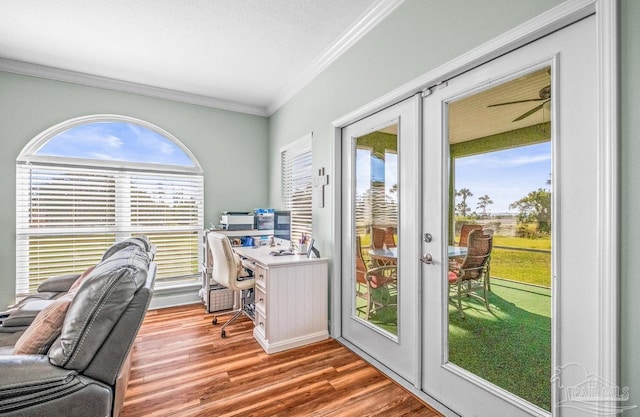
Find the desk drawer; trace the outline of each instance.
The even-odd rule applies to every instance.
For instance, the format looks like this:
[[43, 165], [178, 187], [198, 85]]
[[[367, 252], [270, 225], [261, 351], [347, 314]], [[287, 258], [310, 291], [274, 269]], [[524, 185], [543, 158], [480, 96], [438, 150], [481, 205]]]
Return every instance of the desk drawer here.
[[267, 271], [264, 269], [260, 267], [255, 267], [254, 270], [254, 277], [256, 284], [256, 286], [262, 286], [262, 288], [266, 288], [267, 282]]
[[266, 293], [263, 288], [259, 285], [255, 285], [255, 300], [256, 308], [260, 308], [262, 311], [266, 312], [267, 310], [267, 300]]
[[264, 335], [264, 339], [268, 339], [267, 325], [267, 321], [265, 316], [264, 316], [260, 310], [256, 309], [256, 316], [255, 327]]

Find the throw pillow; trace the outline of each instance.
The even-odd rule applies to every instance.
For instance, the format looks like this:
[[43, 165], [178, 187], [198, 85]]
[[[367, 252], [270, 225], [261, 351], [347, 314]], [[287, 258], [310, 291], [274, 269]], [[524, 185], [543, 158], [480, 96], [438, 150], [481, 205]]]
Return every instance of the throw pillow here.
[[91, 273], [95, 268], [95, 265], [86, 269], [79, 277], [71, 286], [69, 289], [68, 294], [72, 295], [73, 296], [77, 291], [80, 286], [84, 281]]
[[41, 311], [35, 318], [33, 322], [25, 331], [15, 344], [13, 354], [45, 354], [51, 345], [60, 334], [66, 313], [73, 297], [68, 295], [55, 300]]

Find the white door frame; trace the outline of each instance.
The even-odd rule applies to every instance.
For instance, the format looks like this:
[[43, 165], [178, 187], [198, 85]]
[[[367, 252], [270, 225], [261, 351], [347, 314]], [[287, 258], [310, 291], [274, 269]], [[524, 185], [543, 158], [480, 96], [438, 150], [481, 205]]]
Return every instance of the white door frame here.
[[[598, 48], [597, 54], [598, 66], [598, 158], [597, 169], [599, 181], [595, 191], [598, 196], [596, 241], [600, 261], [598, 265], [598, 315], [600, 319], [597, 325], [599, 339], [597, 343], [599, 366], [595, 373], [605, 380], [619, 384], [618, 356], [619, 334], [618, 330], [619, 242], [618, 220], [619, 216], [618, 140], [619, 136], [618, 101], [619, 94], [618, 79], [618, 0], [569, 0], [443, 65], [403, 85], [368, 104], [332, 122], [334, 137], [331, 144], [332, 164], [330, 168], [334, 186], [332, 190], [332, 240], [333, 244], [331, 274], [330, 332], [333, 338], [341, 339], [341, 204], [341, 128], [414, 94], [434, 86], [557, 30], [595, 13]], [[416, 395], [428, 401], [434, 401], [412, 385], [405, 383], [391, 371], [362, 352], [358, 352], [385, 373]]]

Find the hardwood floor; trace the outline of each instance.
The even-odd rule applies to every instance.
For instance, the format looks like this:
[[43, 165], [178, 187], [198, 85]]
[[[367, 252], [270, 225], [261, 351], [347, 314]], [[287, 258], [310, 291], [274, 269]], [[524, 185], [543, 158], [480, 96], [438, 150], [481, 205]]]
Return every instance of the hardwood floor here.
[[[220, 337], [220, 326], [211, 326], [212, 315], [205, 313], [201, 304], [149, 311], [140, 331], [133, 349], [132, 366], [122, 417], [149, 416], [399, 416], [436, 416], [440, 415], [404, 389], [380, 373], [349, 350], [334, 340], [328, 340], [304, 347], [270, 355], [266, 354], [254, 339], [252, 333], [253, 325], [246, 317], [229, 326], [225, 340]], [[221, 317], [220, 323], [227, 321], [227, 317]]]

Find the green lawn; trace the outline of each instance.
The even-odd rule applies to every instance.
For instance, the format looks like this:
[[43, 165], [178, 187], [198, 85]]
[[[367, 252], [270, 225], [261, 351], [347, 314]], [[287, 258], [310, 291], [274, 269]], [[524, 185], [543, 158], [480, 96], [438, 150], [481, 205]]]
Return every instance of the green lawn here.
[[[449, 316], [449, 360], [456, 365], [546, 410], [550, 410], [551, 398], [550, 380], [551, 376], [551, 252], [532, 252], [494, 247], [491, 260], [491, 292], [489, 296], [491, 311], [486, 310], [483, 303], [472, 299], [463, 300], [466, 318], [461, 319], [456, 309], [450, 305]], [[550, 251], [552, 242], [549, 238], [531, 239], [495, 235], [494, 246], [522, 248]], [[397, 334], [397, 312], [393, 307], [372, 315], [369, 321], [393, 334]], [[368, 235], [364, 235], [363, 246], [369, 245]]]
[[[494, 248], [492, 252], [491, 265], [491, 276], [551, 288], [551, 253], [529, 252], [497, 248]], [[504, 246], [544, 250], [550, 250], [552, 241], [548, 238], [544, 239], [533, 239], [499, 236], [494, 236], [494, 246]]]
[[489, 296], [491, 311], [486, 310], [483, 303], [469, 298], [462, 302], [466, 317], [462, 320], [457, 310], [451, 305], [449, 311], [449, 361], [511, 392], [546, 410], [550, 410], [551, 398], [551, 297], [548, 289], [494, 279], [492, 283], [492, 291]]
[[[391, 306], [379, 310], [372, 313], [368, 321], [394, 335], [397, 335], [397, 306]], [[390, 294], [387, 287], [376, 289], [373, 290], [373, 299], [383, 301], [388, 304], [392, 304], [397, 303], [397, 292]], [[358, 309], [363, 308], [366, 303], [362, 298], [356, 298], [356, 305]], [[367, 319], [363, 311], [357, 310], [357, 316], [367, 321]], [[357, 284], [364, 286], [363, 284]]]
[[551, 238], [540, 238], [536, 239], [515, 237], [504, 236], [498, 235], [494, 235], [494, 245], [503, 246], [519, 247], [524, 248], [536, 249], [551, 250]]
[[[490, 311], [486, 310], [483, 303], [471, 298], [466, 299], [462, 302], [466, 317], [462, 320], [457, 310], [451, 304], [449, 310], [449, 361], [486, 380], [525, 399], [546, 410], [550, 410], [551, 398], [551, 298], [550, 289], [496, 279], [492, 283], [492, 291], [489, 295]], [[397, 333], [396, 312], [395, 308], [388, 308], [373, 314], [369, 321], [396, 336]], [[382, 296], [380, 290], [376, 290], [374, 297]], [[360, 299], [357, 306], [363, 305]]]

